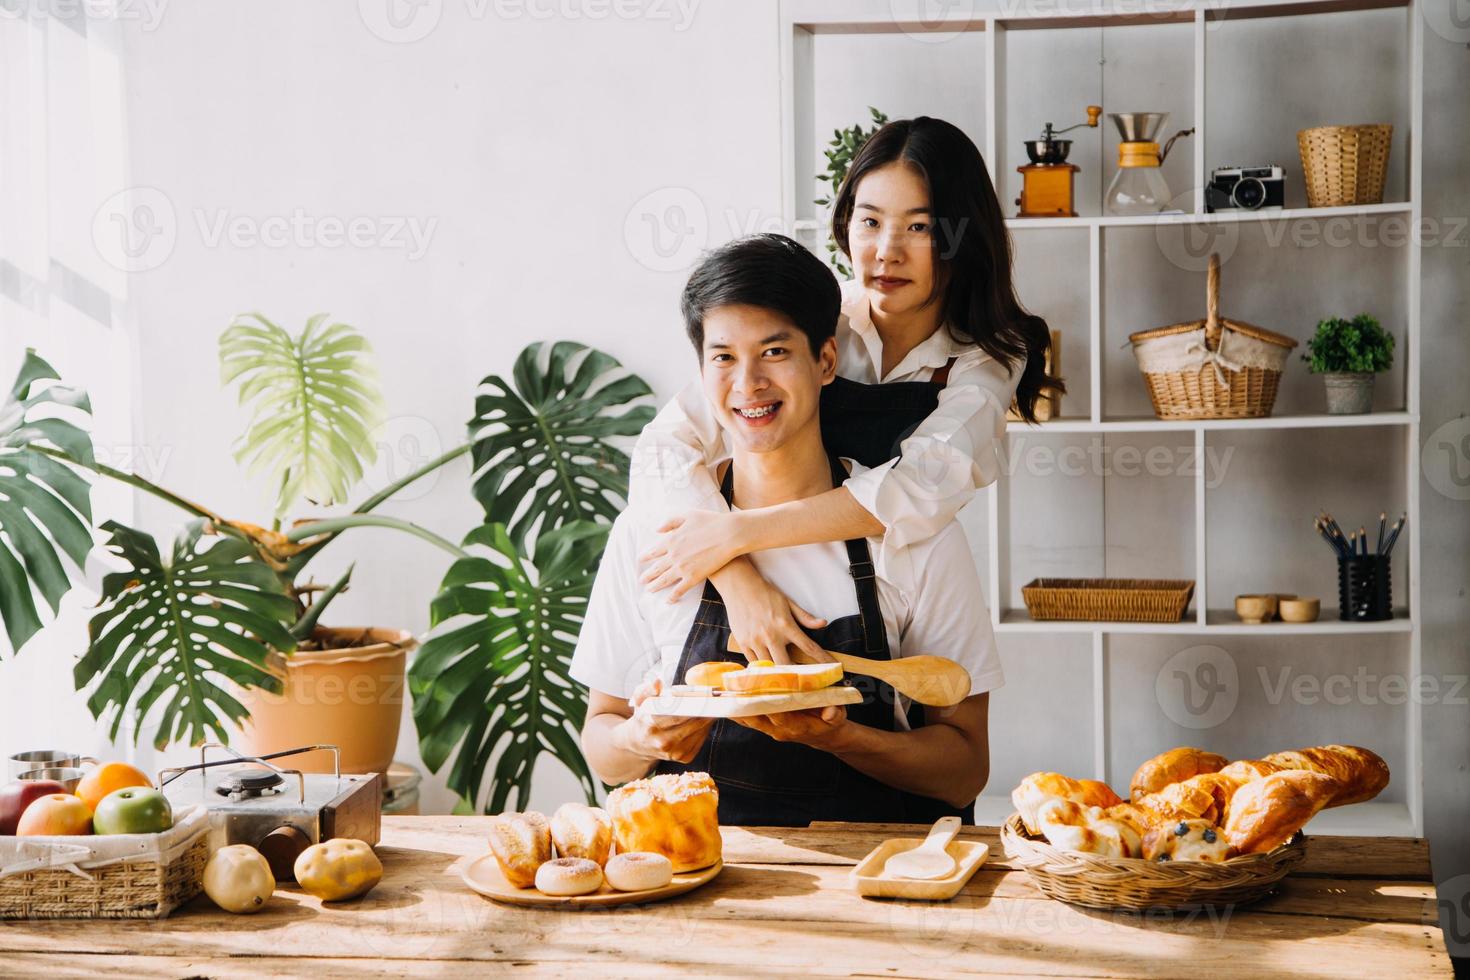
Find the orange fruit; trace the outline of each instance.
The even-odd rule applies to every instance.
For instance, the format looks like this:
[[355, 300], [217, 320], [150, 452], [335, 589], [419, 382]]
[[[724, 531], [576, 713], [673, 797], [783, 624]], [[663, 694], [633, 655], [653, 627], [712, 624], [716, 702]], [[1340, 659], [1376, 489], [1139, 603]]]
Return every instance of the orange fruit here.
[[124, 762], [109, 762], [98, 765], [85, 774], [78, 784], [76, 794], [93, 812], [101, 800], [115, 790], [132, 787], [152, 787], [152, 780], [140, 770]]

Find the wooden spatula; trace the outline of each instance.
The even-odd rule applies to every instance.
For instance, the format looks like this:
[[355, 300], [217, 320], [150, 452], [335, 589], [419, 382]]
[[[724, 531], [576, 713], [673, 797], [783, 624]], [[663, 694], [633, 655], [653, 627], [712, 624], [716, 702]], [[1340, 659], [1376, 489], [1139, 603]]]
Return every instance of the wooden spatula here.
[[960, 828], [962, 820], [956, 816], [946, 816], [936, 821], [923, 844], [914, 849], [897, 853], [889, 857], [882, 872], [883, 876], [917, 879], [932, 879], [941, 878], [953, 873], [957, 861], [945, 850]]
[[[964, 700], [970, 693], [970, 677], [963, 667], [949, 659], [931, 655], [919, 655], [890, 660], [878, 660], [827, 650], [827, 654], [842, 665], [845, 672], [871, 677], [889, 684], [896, 692], [921, 704], [939, 707], [953, 706]], [[802, 664], [816, 661], [798, 648], [791, 648], [792, 659]], [[742, 654], [747, 653], [732, 637], [728, 645], [729, 651]]]

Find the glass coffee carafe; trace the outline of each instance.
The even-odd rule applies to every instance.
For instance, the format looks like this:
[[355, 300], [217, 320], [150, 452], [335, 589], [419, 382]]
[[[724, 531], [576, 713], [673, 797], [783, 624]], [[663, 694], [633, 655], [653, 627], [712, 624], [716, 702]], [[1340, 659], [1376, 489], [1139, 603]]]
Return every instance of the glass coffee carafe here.
[[1169, 113], [1147, 112], [1109, 113], [1120, 134], [1118, 170], [1109, 186], [1103, 202], [1108, 213], [1116, 215], [1136, 215], [1155, 214], [1170, 206], [1172, 195], [1160, 169], [1175, 141], [1194, 132], [1193, 128], [1178, 132], [1168, 140], [1161, 151], [1155, 138], [1168, 119]]

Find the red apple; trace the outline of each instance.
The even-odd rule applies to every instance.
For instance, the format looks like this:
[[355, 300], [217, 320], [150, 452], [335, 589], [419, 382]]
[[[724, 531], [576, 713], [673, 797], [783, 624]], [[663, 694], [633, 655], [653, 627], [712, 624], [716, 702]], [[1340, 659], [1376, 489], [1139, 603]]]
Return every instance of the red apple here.
[[88, 835], [92, 833], [93, 813], [85, 802], [73, 794], [64, 793], [45, 795], [32, 802], [23, 813], [17, 825], [17, 836], [69, 836]]
[[63, 784], [54, 780], [17, 780], [0, 788], [0, 836], [10, 836], [16, 834], [18, 822], [23, 812], [34, 800], [47, 795], [68, 792]]

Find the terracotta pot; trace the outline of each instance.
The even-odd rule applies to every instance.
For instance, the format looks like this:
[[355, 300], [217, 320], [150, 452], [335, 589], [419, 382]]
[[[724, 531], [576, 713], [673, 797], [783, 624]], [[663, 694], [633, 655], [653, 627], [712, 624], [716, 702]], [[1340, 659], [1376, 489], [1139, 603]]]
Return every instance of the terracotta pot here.
[[[239, 697], [250, 713], [235, 747], [240, 752], [256, 755], [312, 744], [334, 744], [340, 748], [342, 771], [354, 773], [386, 772], [396, 749], [404, 700], [407, 654], [418, 645], [411, 632], [371, 627], [344, 628], [317, 627], [312, 636], [324, 649], [271, 656], [267, 667], [284, 681], [281, 695], [250, 687]], [[282, 764], [308, 772], [332, 772], [332, 757], [330, 752], [313, 752], [283, 760]], [[369, 645], [347, 645], [372, 641]]]

